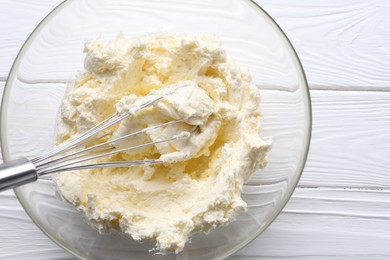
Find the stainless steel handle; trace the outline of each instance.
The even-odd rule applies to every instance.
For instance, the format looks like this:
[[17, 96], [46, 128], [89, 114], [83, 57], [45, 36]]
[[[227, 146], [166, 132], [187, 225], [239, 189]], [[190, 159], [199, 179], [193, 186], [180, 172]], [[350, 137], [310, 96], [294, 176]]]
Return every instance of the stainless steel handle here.
[[31, 161], [25, 158], [21, 158], [13, 161], [7, 162], [3, 164], [0, 164], [0, 191], [2, 191], [16, 187], [25, 184], [36, 181], [38, 177], [37, 173], [36, 168]]

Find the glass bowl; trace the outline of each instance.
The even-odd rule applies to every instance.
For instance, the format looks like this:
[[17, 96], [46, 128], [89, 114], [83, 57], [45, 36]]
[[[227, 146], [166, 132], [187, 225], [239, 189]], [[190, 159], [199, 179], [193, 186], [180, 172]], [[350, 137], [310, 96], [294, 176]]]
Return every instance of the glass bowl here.
[[123, 237], [119, 234], [100, 235], [84, 221], [83, 217], [72, 206], [58, 199], [54, 183], [48, 178], [15, 189], [16, 195], [30, 217], [43, 232], [64, 249], [82, 259], [220, 259], [228, 257], [246, 245], [264, 231], [280, 212], [290, 197], [301, 175], [308, 152], [311, 130], [311, 111], [308, 87], [300, 61], [286, 36], [274, 21], [256, 3], [246, 0], [148, 0], [68, 0], [61, 4], [46, 17], [34, 31], [24, 45], [16, 59], [6, 84], [1, 110], [1, 141], [3, 157], [6, 161], [22, 156], [34, 157], [52, 148], [57, 114], [67, 83], [72, 82], [77, 71], [83, 67], [83, 46], [86, 39], [113, 39], [120, 31], [127, 37], [135, 37], [155, 32], [197, 34], [213, 34], [219, 36], [229, 56], [241, 65], [248, 67], [255, 83], [261, 89], [263, 113], [263, 138], [273, 138], [273, 148], [269, 155], [269, 164], [263, 171], [254, 173], [241, 194], [248, 205], [248, 210], [229, 225], [218, 228], [208, 234], [196, 233], [180, 254], [156, 255], [149, 251], [153, 245], [147, 242], [139, 243]]

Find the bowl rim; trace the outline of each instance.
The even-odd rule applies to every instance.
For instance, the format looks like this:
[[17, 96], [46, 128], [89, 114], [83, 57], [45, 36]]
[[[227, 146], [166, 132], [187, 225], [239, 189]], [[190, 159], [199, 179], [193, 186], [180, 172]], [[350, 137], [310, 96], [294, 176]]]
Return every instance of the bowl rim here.
[[[312, 132], [312, 111], [310, 91], [306, 75], [298, 55], [287, 35], [271, 16], [254, 0], [238, 0], [246, 3], [261, 15], [264, 15], [276, 30], [294, 59], [295, 64], [299, 71], [300, 76], [303, 81], [304, 86], [303, 88], [304, 104], [306, 108], [304, 112], [306, 119], [304, 136], [307, 136], [304, 140], [304, 152], [297, 168], [298, 175], [296, 179], [287, 190], [279, 207], [273, 212], [268, 220], [260, 229], [253, 233], [246, 239], [220, 256], [219, 259], [226, 259], [245, 247], [254, 240], [268, 228], [275, 220], [279, 215], [287, 204], [296, 188], [301, 177], [308, 157], [310, 147]], [[46, 24], [48, 24], [54, 16], [76, 0], [64, 0], [45, 16], [32, 31], [20, 49], [12, 65], [5, 84], [0, 109], [0, 127], [4, 125], [4, 119], [7, 112], [7, 101], [9, 96], [10, 86], [20, 62], [19, 58], [23, 56], [34, 39], [36, 34], [40, 32]], [[80, 259], [87, 259], [64, 245], [47, 231], [32, 215], [28, 209], [28, 202], [20, 194], [17, 187], [14, 191], [17, 198], [24, 210], [36, 226], [49, 238], [61, 248], [72, 255]], [[7, 150], [8, 144], [5, 132], [0, 130], [0, 144], [2, 156], [4, 161], [9, 161], [10, 157]]]

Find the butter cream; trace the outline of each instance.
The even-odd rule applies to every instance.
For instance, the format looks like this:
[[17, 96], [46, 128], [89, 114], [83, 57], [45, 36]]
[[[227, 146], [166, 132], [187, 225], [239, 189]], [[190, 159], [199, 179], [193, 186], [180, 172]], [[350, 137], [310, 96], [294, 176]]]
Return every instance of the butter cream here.
[[[126, 39], [120, 36], [111, 42], [91, 41], [85, 44], [85, 69], [78, 74], [75, 83], [69, 86], [63, 102], [58, 120], [56, 142], [60, 144], [85, 131], [114, 113], [132, 112], [130, 116], [114, 127], [111, 139], [145, 128], [174, 120], [183, 119], [182, 121], [123, 140], [114, 144], [118, 149], [161, 140], [177, 135], [188, 137], [117, 154], [101, 161], [130, 160], [148, 158], [162, 160], [162, 164], [139, 167], [94, 169], [60, 173], [56, 175], [54, 179], [62, 196], [85, 214], [93, 226], [103, 233], [114, 229], [120, 231], [136, 240], [152, 240], [156, 242], [156, 249], [162, 252], [181, 252], [192, 233], [200, 231], [208, 232], [212, 229], [230, 222], [241, 212], [246, 211], [246, 204], [239, 195], [244, 183], [252, 173], [266, 165], [266, 155], [272, 144], [260, 138], [260, 95], [247, 70], [229, 60], [219, 40], [212, 36], [179, 36], [153, 35], [134, 39]], [[135, 112], [131, 109], [158, 95], [165, 96], [147, 109]], [[178, 88], [174, 92], [166, 94], [174, 88]]]

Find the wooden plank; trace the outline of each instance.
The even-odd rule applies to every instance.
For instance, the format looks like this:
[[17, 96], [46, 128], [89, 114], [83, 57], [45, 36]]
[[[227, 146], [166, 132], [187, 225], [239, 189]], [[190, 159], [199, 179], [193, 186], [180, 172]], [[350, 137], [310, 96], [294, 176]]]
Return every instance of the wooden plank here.
[[13, 191], [6, 191], [0, 194], [0, 245], [0, 259], [26, 259], [26, 258], [34, 260], [55, 259], [57, 260], [74, 259], [71, 255], [59, 247], [41, 232], [38, 227], [34, 225], [21, 206], [14, 195]]
[[[283, 212], [271, 226], [259, 237], [246, 247], [237, 253], [232, 259], [271, 259], [277, 258], [312, 259], [329, 259], [330, 257], [340, 259], [388, 259], [390, 255], [390, 248], [386, 245], [390, 244], [390, 193], [381, 191], [354, 190], [342, 189], [302, 189], [297, 189]], [[32, 224], [26, 214], [19, 205], [12, 193], [8, 191], [0, 194], [0, 219], [5, 220], [0, 222], [1, 259], [25, 259], [26, 255], [31, 259], [73, 259], [70, 255], [58, 247], [45, 236], [41, 232], [37, 227]], [[19, 248], [23, 244], [23, 251]]]
[[[311, 92], [313, 109], [313, 127], [311, 147], [307, 163], [299, 185], [303, 187], [343, 187], [373, 189], [390, 189], [390, 165], [387, 160], [390, 156], [390, 97], [390, 92], [338, 91], [325, 91], [317, 90]], [[50, 148], [51, 142], [45, 137], [53, 135], [54, 127], [53, 121], [56, 116], [57, 107], [61, 101], [63, 89], [60, 84], [39, 84], [32, 87], [26, 87], [20, 90], [20, 93], [28, 93], [28, 98], [21, 99], [15, 98], [11, 108], [18, 111], [18, 116], [8, 127], [14, 129], [9, 132], [9, 140], [13, 142], [13, 152], [26, 156], [35, 156]], [[273, 136], [269, 129], [267, 133], [275, 142], [275, 149], [279, 144], [279, 150], [286, 146], [282, 142], [288, 142], [288, 133], [291, 129], [285, 127], [278, 129], [278, 136]], [[270, 109], [269, 117], [276, 123], [286, 119], [290, 107], [288, 103], [281, 101], [284, 106], [281, 110]], [[286, 164], [275, 164], [271, 162], [269, 168], [274, 177], [280, 176], [284, 178], [284, 170], [290, 168]], [[46, 113], [44, 117], [38, 119], [28, 117], [28, 111], [34, 111], [35, 114]], [[265, 94], [263, 99], [266, 107], [275, 107], [274, 100], [269, 100]], [[280, 158], [274, 153], [272, 158], [278, 158], [287, 164], [290, 162]], [[25, 149], [25, 144], [29, 144], [29, 150]], [[28, 131], [22, 126], [28, 126]]]
[[321, 89], [364, 89], [369, 86], [372, 90], [389, 89], [390, 85], [390, 53], [387, 48], [390, 44], [390, 1], [384, 0], [376, 0], [364, 1], [360, 0], [330, 1], [315, 0], [309, 2], [305, 1], [273, 0], [256, 0], [279, 24], [291, 40], [301, 59], [309, 81], [312, 88]]
[[322, 187], [326, 186], [337, 187], [351, 187], [381, 189], [390, 189], [390, 166], [389, 162], [390, 154], [390, 93], [385, 92], [333, 91], [311, 91], [313, 108], [313, 127], [311, 148], [305, 170], [300, 183], [301, 187]]
[[[388, 14], [390, 10], [390, 2], [386, 0], [376, 0], [366, 1], [358, 0], [336, 1], [326, 1], [316, 0], [311, 2], [280, 0], [276, 1], [266, 0], [256, 0], [264, 9], [271, 14], [284, 30], [291, 40], [296, 48], [305, 68], [312, 89], [359, 89], [388, 90], [390, 86], [390, 76], [388, 72], [390, 68], [390, 53], [387, 48], [390, 44], [390, 18]], [[3, 14], [0, 18], [0, 49], [2, 53], [0, 68], [0, 80], [7, 76], [10, 66], [23, 42], [40, 20], [54, 7], [61, 1], [57, 0], [40, 0], [28, 2], [6, 0], [0, 2], [0, 8]], [[26, 16], [30, 19], [19, 19]]]
[[11, 66], [22, 45], [32, 31], [45, 16], [57, 5], [63, 1], [61, 0], [43, 0], [25, 1], [3, 0], [0, 3], [0, 11], [1, 9], [0, 21], [0, 80], [4, 80], [8, 74]]
[[292, 198], [281, 215], [276, 220], [264, 233], [248, 246], [235, 255], [242, 257], [264, 257], [264, 259], [272, 258], [315, 259], [343, 258], [354, 259], [362, 259], [367, 256], [373, 259], [388, 259], [390, 255], [390, 249], [388, 245], [390, 241], [390, 207], [390, 192], [337, 189], [297, 189]]

